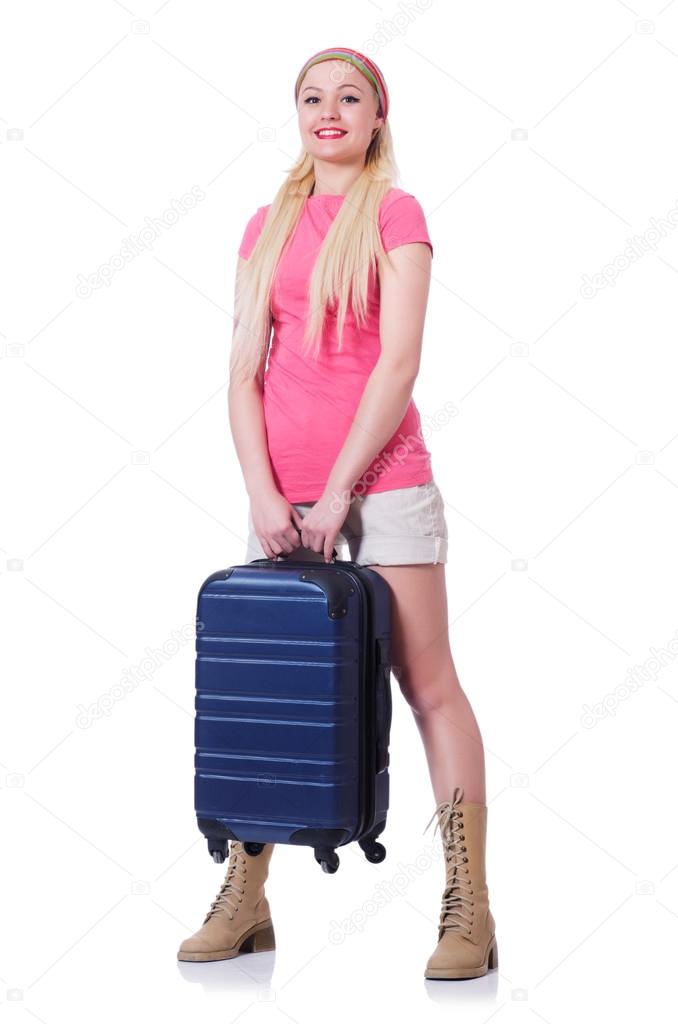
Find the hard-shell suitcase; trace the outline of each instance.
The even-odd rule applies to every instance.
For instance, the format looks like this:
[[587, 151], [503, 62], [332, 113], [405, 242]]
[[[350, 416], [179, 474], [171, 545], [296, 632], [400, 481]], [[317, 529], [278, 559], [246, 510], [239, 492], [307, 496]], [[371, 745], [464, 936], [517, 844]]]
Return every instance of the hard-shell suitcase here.
[[195, 809], [199, 830], [206, 836], [210, 855], [220, 864], [228, 855], [228, 840], [241, 840], [250, 856], [259, 853], [266, 842], [313, 846], [315, 858], [325, 872], [334, 873], [340, 864], [336, 848], [357, 840], [369, 862], [383, 861], [386, 848], [375, 839], [385, 828], [389, 799], [389, 743], [392, 709], [390, 681], [391, 655], [391, 593], [381, 574], [351, 561], [306, 561], [285, 556], [279, 561], [263, 558], [212, 573], [200, 587], [197, 607], [195, 681]]

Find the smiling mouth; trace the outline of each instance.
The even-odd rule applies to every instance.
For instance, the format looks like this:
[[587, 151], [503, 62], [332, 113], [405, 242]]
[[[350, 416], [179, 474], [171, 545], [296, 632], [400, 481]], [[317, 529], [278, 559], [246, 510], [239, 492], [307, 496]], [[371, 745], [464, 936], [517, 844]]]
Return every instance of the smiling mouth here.
[[340, 129], [321, 129], [314, 132], [315, 136], [321, 139], [326, 138], [330, 139], [343, 137], [347, 132]]

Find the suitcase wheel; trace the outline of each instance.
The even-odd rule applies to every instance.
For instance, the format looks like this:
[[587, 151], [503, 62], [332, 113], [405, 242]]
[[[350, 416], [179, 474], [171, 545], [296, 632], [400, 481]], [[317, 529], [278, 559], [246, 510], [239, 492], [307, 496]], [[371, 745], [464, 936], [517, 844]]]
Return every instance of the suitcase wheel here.
[[208, 838], [208, 850], [214, 861], [219, 864], [224, 863], [225, 859], [228, 854], [228, 840], [212, 839]]
[[253, 842], [245, 842], [243, 845], [244, 850], [248, 855], [253, 856], [258, 856], [263, 850], [265, 844]]
[[386, 854], [386, 850], [382, 843], [374, 841], [366, 841], [360, 844], [368, 861], [372, 863], [381, 863], [385, 858]]
[[323, 871], [327, 873], [335, 873], [339, 867], [340, 861], [336, 851], [324, 849], [314, 851], [316, 860], [321, 866]]

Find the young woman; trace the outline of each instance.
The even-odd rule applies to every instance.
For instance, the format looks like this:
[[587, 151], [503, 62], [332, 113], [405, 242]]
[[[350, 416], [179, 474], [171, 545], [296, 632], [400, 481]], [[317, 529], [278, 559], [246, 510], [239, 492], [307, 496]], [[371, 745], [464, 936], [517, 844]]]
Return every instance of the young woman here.
[[[448, 536], [442, 496], [435, 482], [412, 392], [418, 374], [433, 250], [421, 206], [413, 195], [393, 186], [395, 167], [388, 115], [389, 96], [382, 73], [371, 59], [353, 49], [333, 48], [317, 53], [303, 65], [294, 87], [303, 151], [271, 204], [259, 208], [247, 224], [239, 251], [229, 389], [229, 421], [250, 500], [247, 560], [291, 556], [330, 562], [335, 544], [348, 545], [351, 559], [382, 574], [391, 588], [393, 673], [414, 715], [425, 748], [445, 855], [445, 882], [436, 947], [425, 966], [427, 978], [476, 978], [497, 964], [497, 946], [485, 875], [486, 806], [483, 744], [475, 716], [457, 676], [449, 644], [445, 569]], [[233, 841], [227, 877], [200, 930], [180, 946], [180, 960], [214, 960], [274, 947], [273, 925], [264, 889], [273, 843], [253, 858]]]

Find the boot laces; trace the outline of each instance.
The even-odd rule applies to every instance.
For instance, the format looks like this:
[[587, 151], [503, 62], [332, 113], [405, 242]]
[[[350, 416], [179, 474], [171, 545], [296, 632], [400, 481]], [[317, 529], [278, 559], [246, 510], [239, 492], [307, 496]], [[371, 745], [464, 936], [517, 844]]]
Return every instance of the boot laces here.
[[444, 931], [466, 932], [471, 935], [474, 900], [469, 898], [472, 891], [467, 863], [466, 847], [461, 844], [464, 837], [463, 811], [457, 808], [463, 797], [463, 788], [456, 787], [451, 801], [445, 801], [438, 805], [424, 831], [428, 829], [434, 817], [439, 815], [434, 834], [439, 826], [446, 858], [446, 884], [443, 895], [439, 929], [441, 937]]
[[245, 876], [245, 857], [240, 843], [233, 841], [231, 845], [231, 852], [227, 874], [219, 892], [205, 918], [203, 925], [217, 912], [225, 912], [232, 921], [234, 917], [234, 913], [244, 894]]

